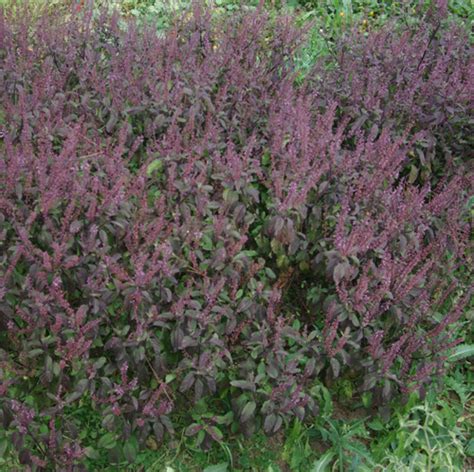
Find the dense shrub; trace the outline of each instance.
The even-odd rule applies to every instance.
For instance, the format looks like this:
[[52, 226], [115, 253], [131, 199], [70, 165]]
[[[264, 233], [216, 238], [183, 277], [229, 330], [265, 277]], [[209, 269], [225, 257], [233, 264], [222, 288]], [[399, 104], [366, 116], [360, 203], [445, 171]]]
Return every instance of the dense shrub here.
[[[466, 258], [469, 227], [463, 213], [473, 177], [459, 161], [436, 186], [406, 176], [411, 154], [435, 128], [420, 125], [420, 107], [414, 106], [410, 80], [397, 82], [396, 107], [391, 99], [374, 103], [393, 118], [402, 109], [406, 120], [376, 119], [367, 131], [362, 122], [368, 102], [356, 96], [347, 104], [354, 82], [344, 80], [340, 100], [339, 89], [315, 88], [313, 75], [296, 88], [292, 55], [302, 38], [288, 17], [270, 21], [261, 11], [218, 22], [196, 6], [194, 13], [160, 38], [152, 30], [118, 27], [118, 18], [103, 15], [95, 19], [87, 12], [67, 18], [46, 14], [33, 21], [28, 12], [0, 16], [0, 106], [3, 113], [0, 170], [0, 289], [1, 419], [5, 433], [24, 464], [70, 470], [84, 468], [85, 441], [79, 439], [80, 424], [67, 414], [71, 407], [88, 403], [103, 416], [103, 427], [143, 444], [151, 434], [159, 441], [175, 433], [172, 417], [207, 395], [215, 397], [215, 408], [185, 430], [206, 448], [229, 427], [250, 434], [259, 427], [273, 435], [292, 417], [304, 418], [319, 411], [311, 391], [317, 377], [329, 382], [343, 375], [362, 392], [372, 393], [375, 404], [385, 405], [395, 393], [421, 388], [442, 370], [447, 349], [459, 342], [453, 328], [470, 296], [453, 274]], [[452, 64], [433, 75], [450, 98], [443, 110], [464, 110], [467, 99], [449, 73], [472, 65], [461, 42], [454, 41], [450, 49], [433, 49], [429, 60]], [[387, 41], [405, 41], [409, 51], [415, 48], [410, 37], [386, 31]], [[368, 85], [375, 97], [385, 92], [386, 80]], [[400, 60], [389, 55], [379, 57], [381, 70]], [[354, 74], [364, 73], [355, 54], [350, 63]], [[121, 450], [111, 447], [111, 460], [120, 460]], [[454, 156], [459, 150], [449, 139], [445, 144]], [[454, 32], [438, 30], [448, 41]], [[130, 443], [123, 453], [132, 456]]]

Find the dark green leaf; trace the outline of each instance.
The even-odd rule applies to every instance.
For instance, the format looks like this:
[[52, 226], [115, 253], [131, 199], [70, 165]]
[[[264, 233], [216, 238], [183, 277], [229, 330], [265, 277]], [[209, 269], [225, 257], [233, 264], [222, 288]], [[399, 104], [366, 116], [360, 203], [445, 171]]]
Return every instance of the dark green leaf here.
[[256, 407], [256, 403], [253, 401], [249, 401], [245, 406], [242, 411], [241, 416], [241, 421], [244, 422], [248, 421], [252, 416], [254, 414]]

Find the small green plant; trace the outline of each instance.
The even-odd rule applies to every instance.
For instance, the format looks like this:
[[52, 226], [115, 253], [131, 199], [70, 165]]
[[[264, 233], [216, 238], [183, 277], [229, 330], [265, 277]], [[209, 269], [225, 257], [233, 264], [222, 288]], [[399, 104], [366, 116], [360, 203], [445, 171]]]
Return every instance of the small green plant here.
[[461, 470], [464, 453], [464, 438], [461, 423], [465, 421], [464, 417], [457, 417], [444, 399], [433, 404], [426, 400], [422, 404], [414, 407], [410, 413], [404, 416], [400, 415], [398, 419], [398, 424], [395, 424], [393, 436], [388, 434], [387, 438], [394, 439], [400, 444], [381, 461], [381, 465], [389, 468], [394, 467], [399, 467], [403, 470], [418, 471], [436, 471], [440, 470], [453, 471]]
[[389, 423], [380, 429], [381, 422], [374, 421], [368, 425], [378, 430], [379, 434], [372, 449], [372, 453], [379, 466], [387, 470], [418, 471], [441, 471], [452, 472], [462, 470], [466, 456], [472, 455], [472, 447], [469, 435], [473, 428], [474, 410], [472, 404], [472, 373], [459, 370], [446, 377], [444, 390], [441, 395], [433, 389], [429, 392], [424, 400], [420, 401], [416, 395], [412, 395], [406, 405], [400, 407]]
[[307, 427], [298, 420], [295, 420], [291, 428], [287, 432], [285, 441], [282, 452], [282, 458], [289, 466], [291, 470], [306, 470], [314, 454], [311, 445]]
[[358, 420], [349, 422], [341, 420], [326, 419], [326, 423], [315, 425], [310, 434], [316, 438], [320, 438], [324, 442], [330, 444], [330, 448], [313, 464], [312, 472], [316, 472], [323, 471], [332, 461], [339, 472], [360, 470], [361, 466], [374, 464], [369, 451], [366, 446], [360, 440], [369, 438], [369, 434], [365, 426], [365, 419]]

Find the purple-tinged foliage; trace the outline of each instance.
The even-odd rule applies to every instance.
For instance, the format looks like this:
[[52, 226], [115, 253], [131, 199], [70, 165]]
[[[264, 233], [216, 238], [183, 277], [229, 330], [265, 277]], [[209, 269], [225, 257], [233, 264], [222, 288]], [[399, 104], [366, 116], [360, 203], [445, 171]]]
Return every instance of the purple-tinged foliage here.
[[[2, 13], [0, 17], [0, 107], [5, 117], [0, 144], [0, 324], [1, 420], [24, 464], [82, 471], [87, 445], [66, 410], [88, 401], [103, 418], [103, 427], [144, 444], [151, 434], [159, 441], [176, 432], [172, 417], [204, 398], [219, 395], [233, 411], [219, 411], [186, 428], [186, 435], [197, 435], [203, 447], [223, 437], [219, 427], [230, 425], [249, 435], [259, 427], [274, 435], [287, 420], [317, 414], [318, 407], [310, 392], [315, 379], [352, 375], [360, 391], [371, 391], [382, 404], [394, 393], [421, 387], [442, 369], [447, 350], [458, 342], [453, 327], [471, 296], [453, 274], [467, 259], [468, 227], [463, 214], [473, 178], [463, 160], [466, 112], [473, 87], [466, 74], [473, 66], [458, 31], [438, 27], [436, 48], [430, 46], [420, 62], [420, 45], [432, 31], [429, 23], [415, 35], [388, 30], [366, 38], [364, 50], [374, 60], [372, 76], [363, 55], [344, 50], [343, 73], [336, 83], [329, 71], [323, 86], [315, 88], [313, 75], [296, 88], [292, 55], [302, 39], [288, 17], [271, 21], [260, 11], [217, 23], [197, 6], [193, 14], [160, 38], [152, 30], [120, 29], [117, 17], [76, 15], [69, 18]], [[443, 179], [418, 179], [409, 173], [411, 156], [434, 138], [443, 140], [445, 153], [454, 158]], [[447, 139], [452, 112], [460, 119], [455, 142]], [[440, 109], [440, 123], [423, 117]], [[438, 107], [438, 94], [447, 97]], [[396, 79], [400, 66], [406, 75]], [[114, 459], [121, 454], [111, 447]]]
[[323, 103], [329, 103], [336, 98], [340, 105], [341, 116], [350, 121], [354, 135], [366, 135], [374, 129], [395, 128], [402, 129], [409, 127], [412, 132], [424, 131], [422, 137], [409, 155], [410, 179], [419, 182], [433, 181], [456, 168], [458, 160], [467, 162], [473, 158], [473, 133], [472, 110], [474, 103], [474, 64], [471, 45], [465, 30], [458, 26], [446, 27], [446, 10], [442, 2], [434, 2], [421, 22], [410, 28], [406, 27], [394, 34], [395, 27], [386, 27], [366, 35], [356, 30], [341, 39], [335, 58], [331, 56], [331, 64], [318, 63], [315, 67], [312, 84]]

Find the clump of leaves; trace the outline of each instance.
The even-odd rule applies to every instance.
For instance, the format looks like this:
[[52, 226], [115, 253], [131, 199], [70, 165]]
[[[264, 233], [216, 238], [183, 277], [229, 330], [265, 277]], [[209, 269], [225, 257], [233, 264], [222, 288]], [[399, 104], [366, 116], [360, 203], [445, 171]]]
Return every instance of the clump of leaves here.
[[325, 425], [318, 425], [315, 429], [313, 435], [330, 444], [330, 448], [314, 463], [311, 470], [315, 472], [326, 470], [331, 463], [338, 471], [353, 470], [360, 470], [362, 464], [373, 466], [374, 464], [368, 449], [359, 439], [368, 437], [368, 432], [366, 431], [363, 419], [348, 423], [346, 421], [327, 419]]
[[[459, 397], [455, 402], [449, 394], [440, 396], [435, 390], [431, 390], [426, 398], [420, 402], [416, 395], [412, 396], [406, 405], [398, 409], [397, 414], [388, 425], [383, 423], [383, 432], [373, 445], [373, 455], [374, 459], [378, 458], [378, 466], [384, 468], [398, 468], [402, 470], [441, 470], [454, 471], [463, 469], [469, 456], [473, 455], [469, 440], [473, 422], [472, 399]], [[456, 382], [454, 375], [447, 378], [451, 387], [448, 392], [454, 387], [458, 391], [465, 390], [466, 386], [472, 385], [472, 381]], [[368, 425], [380, 431], [379, 423], [374, 421]]]
[[[8, 446], [17, 451], [20, 463], [34, 467], [83, 470], [85, 457], [94, 454], [80, 434], [82, 418], [66, 413], [86, 400], [102, 419], [101, 446], [107, 450], [110, 464], [131, 461], [152, 436], [157, 443], [181, 433], [172, 417], [207, 397], [219, 402], [212, 411], [200, 412], [189, 425], [179, 425], [204, 451], [230, 431], [250, 436], [259, 429], [273, 436], [288, 422], [318, 415], [318, 404], [310, 392], [316, 378], [329, 382], [351, 372], [354, 391], [372, 393], [375, 403], [382, 405], [401, 392], [423, 389], [443, 368], [448, 351], [461, 342], [454, 328], [471, 296], [452, 270], [466, 262], [469, 226], [465, 205], [472, 176], [462, 162], [431, 186], [407, 176], [410, 155], [431, 129], [382, 120], [365, 130], [364, 120], [355, 122], [344, 101], [329, 93], [323, 101], [312, 76], [295, 87], [297, 69], [292, 59], [304, 36], [289, 17], [269, 18], [261, 9], [214, 21], [210, 12], [196, 4], [193, 11], [160, 37], [153, 28], [120, 23], [117, 15], [94, 14], [86, 7], [65, 17], [6, 10], [0, 15], [0, 105], [3, 112], [0, 170], [0, 304], [1, 420]], [[445, 79], [451, 70], [463, 70], [465, 47], [457, 40], [447, 49], [434, 50], [453, 67], [437, 69], [436, 76]], [[466, 100], [454, 80], [446, 80], [454, 89], [449, 103]], [[412, 85], [400, 82], [396, 99], [403, 100]], [[439, 29], [449, 39], [455, 33]], [[447, 140], [453, 155], [458, 149]], [[379, 102], [390, 111], [390, 102]]]

